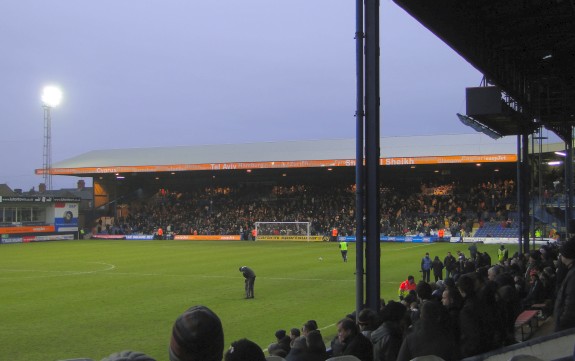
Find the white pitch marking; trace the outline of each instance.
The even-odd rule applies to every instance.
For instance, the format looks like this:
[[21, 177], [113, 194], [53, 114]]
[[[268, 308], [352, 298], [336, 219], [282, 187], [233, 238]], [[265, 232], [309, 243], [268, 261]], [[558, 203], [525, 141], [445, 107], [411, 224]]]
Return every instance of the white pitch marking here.
[[[113, 270], [117, 267], [112, 264], [101, 262], [88, 262], [86, 263], [98, 264], [103, 265], [108, 267], [103, 269], [91, 271], [56, 271], [48, 270], [26, 269], [0, 269], [1, 272], [10, 272], [14, 273], [21, 272], [31, 272], [36, 273], [36, 275], [25, 277], [20, 277], [17, 279], [24, 279], [43, 278], [50, 277], [73, 276], [78, 275], [91, 274]], [[13, 277], [0, 277], [0, 279], [13, 279]], [[38, 275], [38, 273], [50, 274], [48, 275]]]

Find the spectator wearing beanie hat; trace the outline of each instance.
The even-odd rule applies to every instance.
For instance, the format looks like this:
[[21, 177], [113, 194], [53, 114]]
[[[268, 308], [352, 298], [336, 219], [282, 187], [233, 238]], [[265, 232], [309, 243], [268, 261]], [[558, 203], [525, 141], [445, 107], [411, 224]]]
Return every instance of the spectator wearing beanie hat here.
[[232, 343], [231, 346], [226, 353], [224, 359], [226, 361], [266, 361], [266, 358], [261, 348], [256, 344], [254, 342], [244, 338], [239, 340]]
[[560, 246], [559, 250], [560, 256], [560, 260], [567, 270], [567, 273], [563, 281], [557, 294], [554, 310], [555, 332], [575, 327], [575, 269], [574, 265], [575, 259], [575, 238], [571, 238]]
[[177, 318], [173, 326], [169, 349], [169, 361], [221, 361], [222, 359], [224, 344], [224, 335], [222, 325], [218, 316], [208, 308], [204, 306], [193, 306], [186, 311]]

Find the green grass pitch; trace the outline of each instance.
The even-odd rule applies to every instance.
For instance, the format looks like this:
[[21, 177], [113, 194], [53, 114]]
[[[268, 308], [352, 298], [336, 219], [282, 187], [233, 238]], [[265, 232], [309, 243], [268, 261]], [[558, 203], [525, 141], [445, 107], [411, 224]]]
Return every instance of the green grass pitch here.
[[[264, 349], [273, 341], [275, 330], [299, 327], [308, 319], [316, 319], [327, 341], [336, 334], [335, 322], [355, 309], [355, 244], [349, 243], [349, 262], [343, 264], [337, 243], [312, 242], [132, 241], [106, 241], [86, 240], [0, 245], [0, 360], [39, 361], [86, 357], [98, 360], [114, 352], [131, 349], [144, 352], [160, 361], [168, 360], [167, 349], [173, 322], [187, 307], [200, 304], [208, 306], [220, 316], [224, 328], [226, 348], [232, 341], [245, 337], [255, 341]], [[428, 244], [393, 243], [381, 245], [381, 294], [386, 300], [397, 299], [397, 288], [409, 273], [420, 279], [419, 266], [421, 258], [426, 251], [443, 259], [447, 251], [461, 250], [468, 254], [466, 244]], [[244, 300], [243, 278], [238, 268], [244, 264], [256, 271], [255, 299]], [[479, 245], [479, 251], [488, 251], [495, 260], [497, 245]], [[511, 255], [517, 249], [508, 246]]]

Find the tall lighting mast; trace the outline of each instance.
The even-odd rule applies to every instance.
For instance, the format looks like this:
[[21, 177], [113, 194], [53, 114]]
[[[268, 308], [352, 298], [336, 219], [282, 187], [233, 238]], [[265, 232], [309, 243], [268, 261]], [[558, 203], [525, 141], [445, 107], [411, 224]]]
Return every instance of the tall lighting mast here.
[[59, 105], [62, 98], [62, 93], [58, 87], [51, 86], [44, 87], [41, 99], [43, 104], [44, 114], [44, 135], [43, 158], [43, 169], [44, 183], [46, 187], [46, 190], [52, 190], [52, 179], [51, 170], [52, 166], [51, 153], [51, 109]]

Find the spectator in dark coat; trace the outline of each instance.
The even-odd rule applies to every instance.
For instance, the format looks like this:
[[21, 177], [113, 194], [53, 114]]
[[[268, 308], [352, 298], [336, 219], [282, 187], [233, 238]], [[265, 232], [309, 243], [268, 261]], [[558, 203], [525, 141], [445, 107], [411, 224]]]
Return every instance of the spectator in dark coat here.
[[470, 258], [475, 261], [475, 258], [476, 260], [478, 250], [476, 245], [477, 244], [473, 243], [468, 247], [468, 249], [470, 253]]
[[358, 325], [360, 330], [363, 335], [369, 338], [372, 331], [376, 329], [379, 325], [378, 314], [374, 311], [368, 308], [365, 308], [360, 311], [358, 318]]
[[435, 256], [435, 257], [432, 263], [432, 267], [435, 281], [436, 282], [443, 279], [443, 273], [444, 265], [441, 261], [438, 256]]
[[509, 273], [503, 272], [495, 277], [495, 281], [498, 286], [497, 292], [500, 315], [504, 325], [505, 341], [504, 340], [505, 345], [509, 345], [515, 343], [515, 330], [514, 323], [521, 310], [521, 300], [515, 286], [513, 278]]
[[459, 279], [457, 285], [459, 291], [464, 300], [462, 308], [459, 315], [459, 321], [460, 337], [459, 341], [461, 355], [463, 358], [472, 356], [489, 351], [491, 346], [488, 342], [490, 338], [489, 335], [490, 330], [488, 330], [484, 321], [484, 310], [476, 293], [475, 286], [475, 281], [472, 275], [468, 274], [464, 274]]
[[408, 361], [419, 356], [435, 355], [447, 361], [459, 359], [457, 353], [457, 346], [452, 337], [450, 337], [445, 327], [441, 321], [441, 306], [437, 302], [431, 301], [427, 301], [422, 304], [420, 320], [415, 324], [413, 329], [404, 339], [400, 349], [397, 361]]
[[333, 356], [350, 355], [356, 356], [358, 358], [362, 361], [373, 361], [373, 346], [370, 340], [361, 333], [354, 320], [348, 318], [344, 318], [337, 323], [338, 336], [337, 337], [342, 347], [340, 351], [336, 355], [335, 350]]
[[449, 278], [454, 276], [454, 273], [457, 267], [457, 261], [453, 255], [449, 251], [443, 261], [446, 272], [445, 278]]
[[290, 331], [290, 336], [289, 334], [290, 340], [290, 348], [293, 347], [293, 344], [297, 338], [299, 338], [301, 335], [300, 329], [296, 328], [292, 328]]
[[555, 331], [559, 331], [575, 327], [575, 269], [574, 265], [575, 259], [575, 238], [571, 238], [560, 247], [560, 257], [561, 263], [567, 268], [567, 273], [562, 282], [557, 295], [554, 309]]
[[457, 288], [451, 286], [447, 286], [443, 292], [441, 302], [445, 309], [448, 315], [447, 327], [449, 332], [454, 336], [459, 334], [459, 313], [462, 306], [463, 300]]
[[374, 361], [392, 361], [396, 360], [403, 338], [403, 332], [401, 328], [400, 323], [404, 316], [407, 309], [402, 303], [390, 301], [383, 309], [380, 313], [380, 317], [382, 324], [370, 334], [374, 350]]
[[269, 345], [268, 350], [269, 354], [272, 355], [279, 356], [285, 358], [289, 352], [291, 348], [290, 344], [291, 340], [289, 335], [287, 335], [285, 330], [279, 330], [275, 332], [276, 342]]
[[298, 338], [291, 349], [290, 353], [284, 358], [288, 361], [325, 361], [328, 357], [326, 349], [321, 334], [317, 329], [309, 332], [308, 336]]
[[319, 330], [314, 330], [309, 332], [306, 338], [306, 344], [307, 348], [306, 352], [307, 356], [306, 360], [311, 361], [325, 361], [328, 357], [325, 344], [323, 340], [322, 336]]

